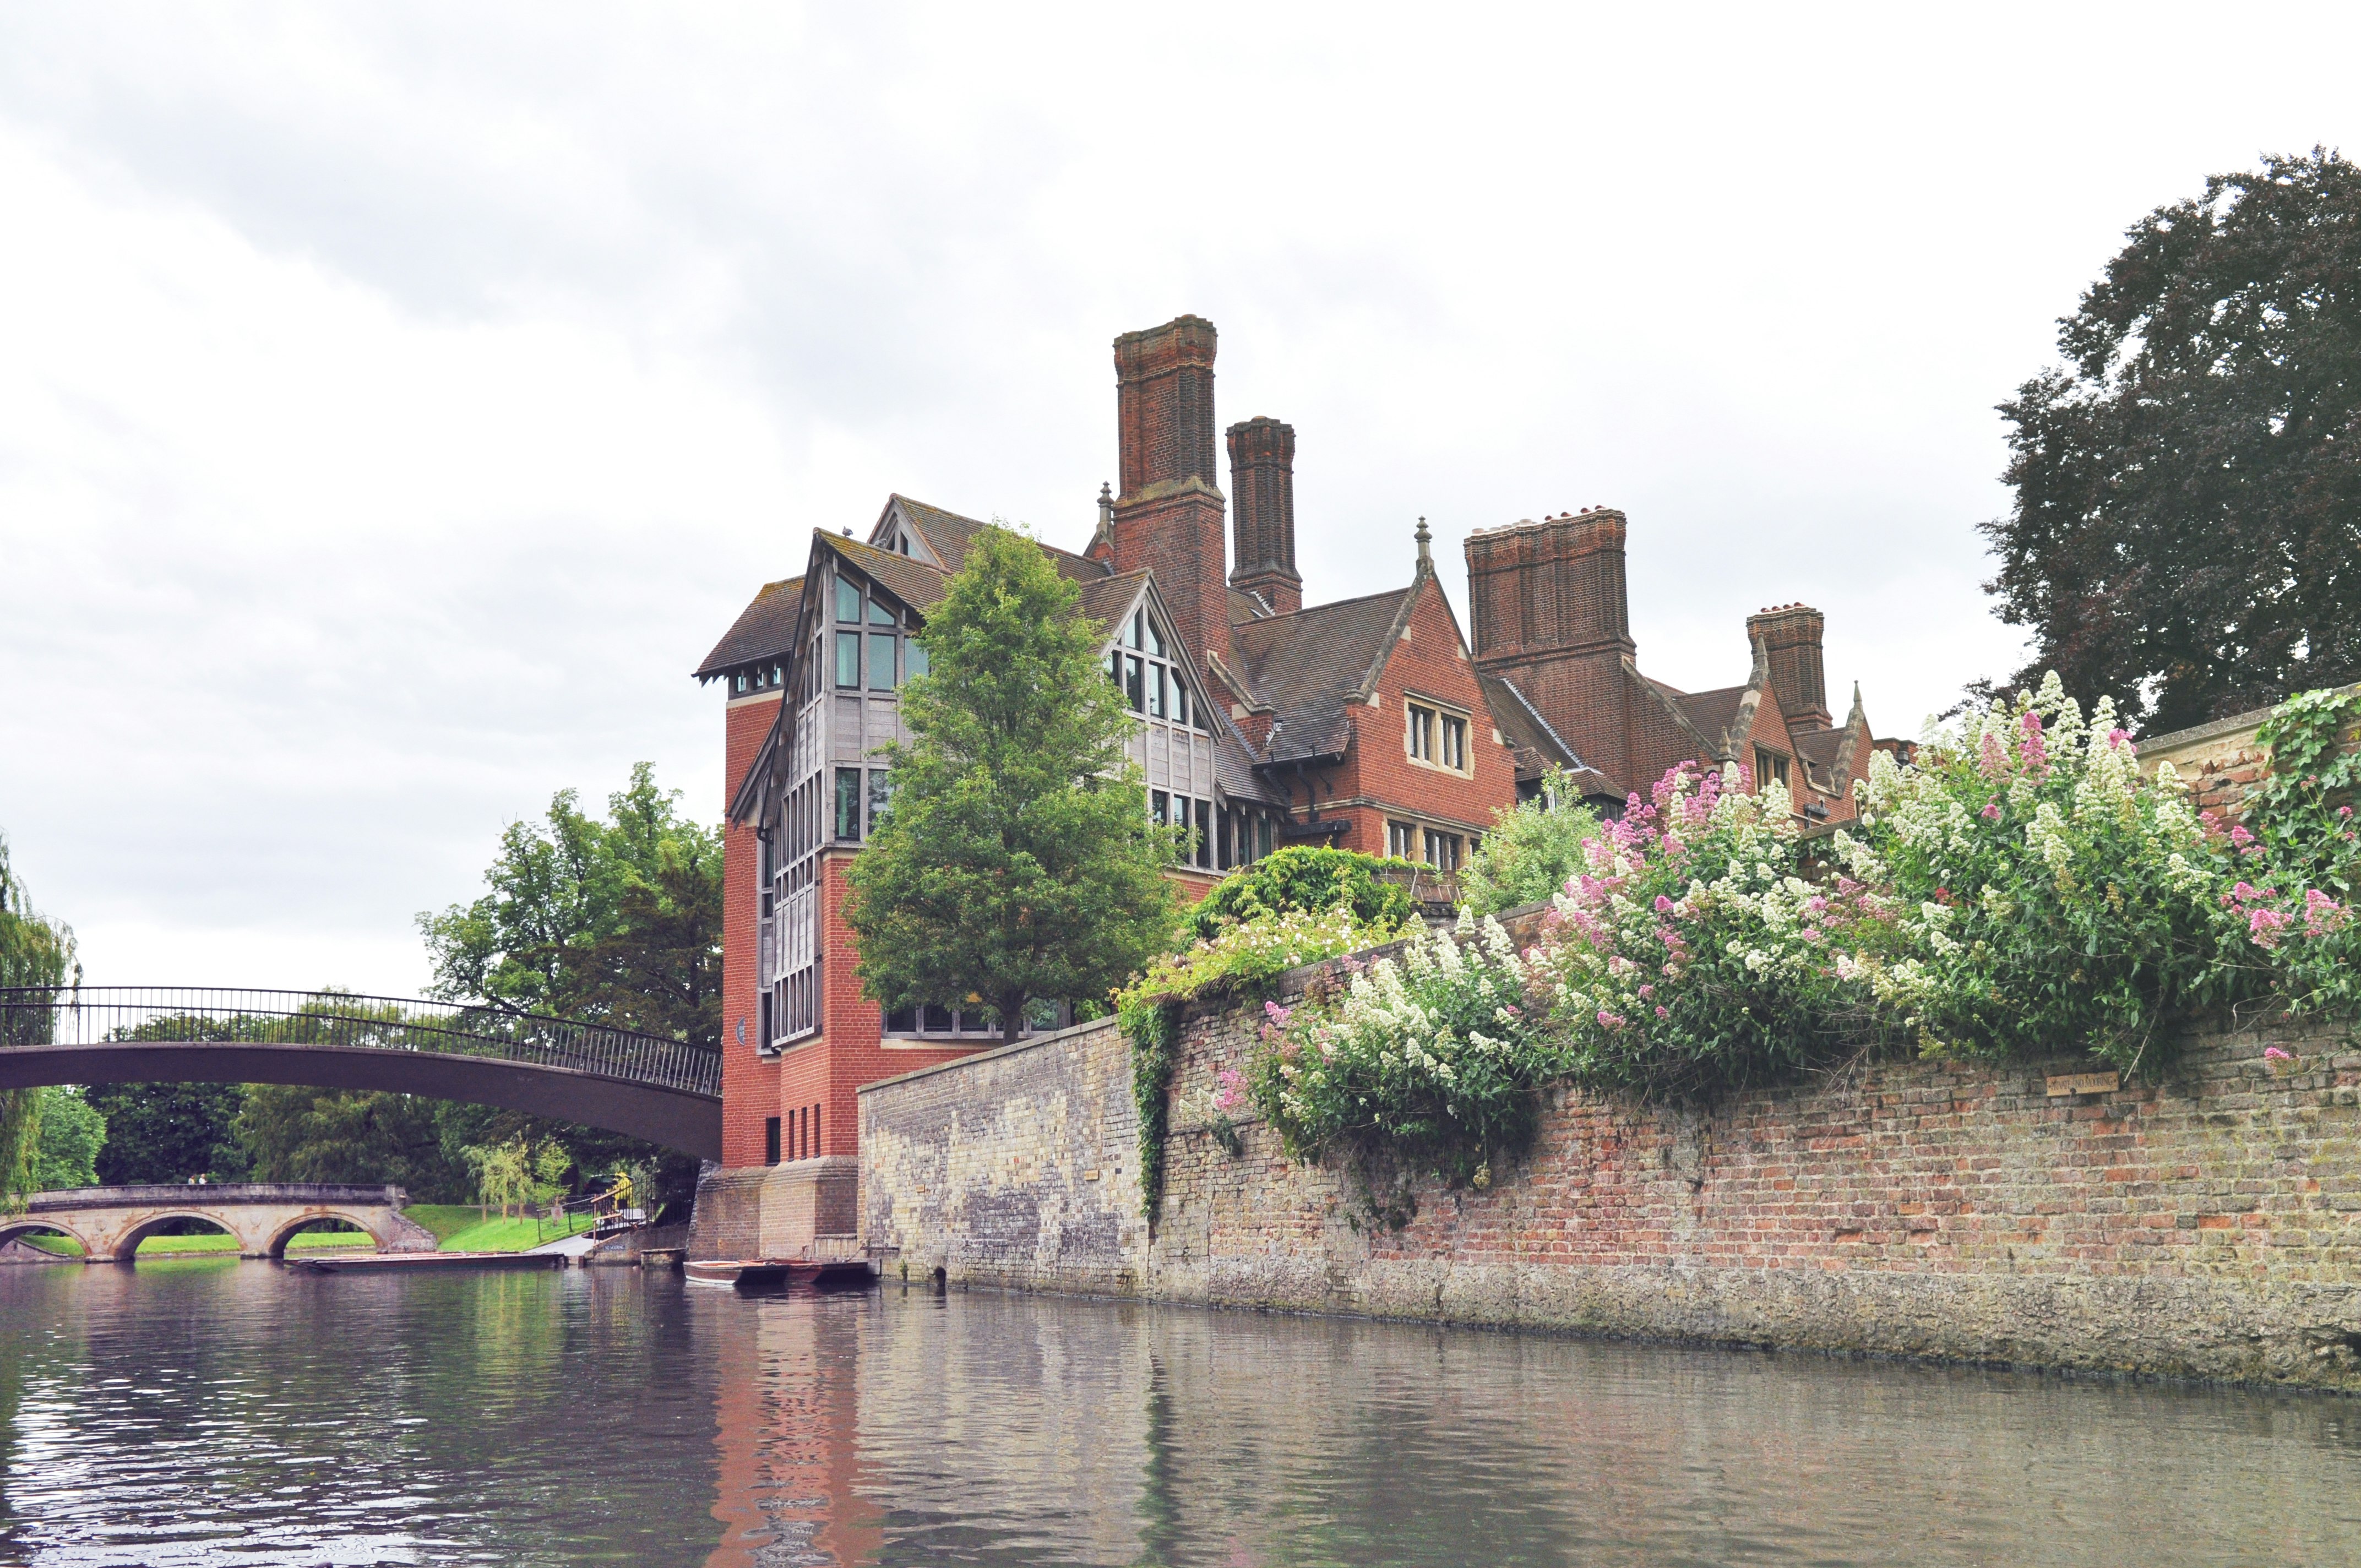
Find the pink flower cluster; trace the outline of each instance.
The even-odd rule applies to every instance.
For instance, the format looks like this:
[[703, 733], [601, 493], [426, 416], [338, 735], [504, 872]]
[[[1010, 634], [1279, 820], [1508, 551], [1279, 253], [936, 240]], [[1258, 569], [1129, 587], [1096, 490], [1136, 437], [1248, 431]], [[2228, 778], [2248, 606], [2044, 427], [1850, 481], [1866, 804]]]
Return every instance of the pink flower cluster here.
[[1245, 1075], [1237, 1069], [1223, 1069], [1217, 1070], [1216, 1079], [1221, 1086], [1214, 1101], [1215, 1109], [1224, 1112], [1232, 1111], [1246, 1102]]
[[[2272, 907], [2270, 902], [2280, 897], [2277, 889], [2257, 887], [2241, 879], [2223, 899], [2223, 905], [2246, 916], [2250, 939], [2259, 948], [2275, 948], [2299, 918], [2299, 912]], [[2323, 937], [2343, 927], [2350, 919], [2351, 911], [2316, 887], [2305, 892], [2301, 906], [2301, 936]]]

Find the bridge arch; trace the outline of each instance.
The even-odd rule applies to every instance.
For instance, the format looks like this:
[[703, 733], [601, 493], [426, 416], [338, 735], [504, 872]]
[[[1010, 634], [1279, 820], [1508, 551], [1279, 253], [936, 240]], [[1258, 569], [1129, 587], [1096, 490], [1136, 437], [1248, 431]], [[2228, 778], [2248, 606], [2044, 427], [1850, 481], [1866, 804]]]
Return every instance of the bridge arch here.
[[195, 1222], [238, 1241], [240, 1253], [246, 1251], [245, 1239], [232, 1223], [220, 1213], [208, 1212], [200, 1207], [191, 1206], [153, 1213], [120, 1232], [113, 1242], [115, 1261], [127, 1264], [135, 1259], [140, 1245], [144, 1241], [162, 1233], [167, 1226], [179, 1222]]
[[376, 1248], [381, 1251], [387, 1249], [392, 1238], [358, 1214], [332, 1211], [324, 1211], [298, 1216], [280, 1225], [265, 1239], [262, 1250], [271, 1259], [283, 1261], [289, 1245], [295, 1235], [324, 1220], [341, 1221], [368, 1235]]
[[52, 1232], [66, 1236], [82, 1247], [85, 1257], [92, 1255], [92, 1239], [81, 1234], [77, 1228], [48, 1216], [31, 1213], [0, 1216], [0, 1246], [25, 1236]]
[[159, 1081], [256, 1082], [343, 1090], [377, 1090], [465, 1101], [575, 1122], [642, 1138], [698, 1157], [718, 1160], [721, 1155], [720, 1053], [716, 1049], [605, 1025], [414, 1000], [302, 992], [126, 987], [64, 990], [0, 987], [0, 1090], [49, 1085]]

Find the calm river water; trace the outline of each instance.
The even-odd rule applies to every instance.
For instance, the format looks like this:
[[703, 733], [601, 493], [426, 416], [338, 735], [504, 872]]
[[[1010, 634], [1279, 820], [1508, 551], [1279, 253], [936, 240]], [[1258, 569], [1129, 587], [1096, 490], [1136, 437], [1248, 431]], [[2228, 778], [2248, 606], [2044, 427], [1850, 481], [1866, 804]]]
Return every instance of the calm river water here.
[[258, 1263], [201, 1261], [115, 1267], [0, 1266], [0, 1563], [42, 1564], [849, 1564], [853, 1563], [1321, 1564], [2361, 1563], [2361, 1401], [2063, 1382], [2021, 1376], [1005, 1296], [901, 1292], [748, 1299], [624, 1270], [400, 1278], [313, 1277]]

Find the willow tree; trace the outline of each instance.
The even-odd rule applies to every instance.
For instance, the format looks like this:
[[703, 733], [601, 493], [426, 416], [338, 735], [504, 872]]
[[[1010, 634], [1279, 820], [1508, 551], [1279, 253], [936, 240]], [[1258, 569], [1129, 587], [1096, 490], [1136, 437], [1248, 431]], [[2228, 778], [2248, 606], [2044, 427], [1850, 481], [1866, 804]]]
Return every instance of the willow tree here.
[[1162, 869], [1173, 857], [1176, 834], [1150, 826], [1141, 773], [1124, 749], [1134, 726], [1101, 661], [1104, 630], [1081, 613], [1078, 591], [1025, 536], [996, 526], [981, 532], [919, 637], [931, 670], [904, 686], [900, 711], [912, 740], [889, 750], [891, 805], [873, 838], [851, 867], [846, 916], [858, 942], [857, 977], [884, 1009], [983, 1004], [996, 1014], [1006, 1043], [1019, 1038], [1030, 1002], [1104, 998], [1169, 941], [1176, 916]]
[[[35, 995], [14, 1000], [46, 1003], [48, 993], [79, 978], [71, 928], [36, 915], [11, 867], [5, 838], [0, 835], [0, 988], [31, 988]], [[14, 1207], [34, 1185], [41, 1093], [38, 1090], [0, 1091], [0, 1204]], [[49, 1028], [46, 1012], [37, 1008], [0, 1014], [0, 1047], [46, 1043]]]

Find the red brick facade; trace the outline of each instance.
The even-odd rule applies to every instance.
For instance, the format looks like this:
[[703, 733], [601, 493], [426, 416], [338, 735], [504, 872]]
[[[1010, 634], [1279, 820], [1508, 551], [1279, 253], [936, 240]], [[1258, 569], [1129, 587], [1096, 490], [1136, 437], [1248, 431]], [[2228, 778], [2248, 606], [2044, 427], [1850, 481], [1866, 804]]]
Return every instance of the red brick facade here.
[[774, 692], [731, 699], [725, 712], [723, 1035], [723, 1164], [733, 1167], [763, 1164], [765, 1136], [763, 1120], [778, 1102], [778, 1068], [756, 1051], [759, 980], [756, 970], [759, 848], [753, 828], [727, 819], [727, 808], [776, 717], [781, 697]]

